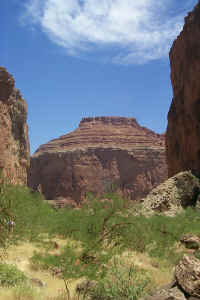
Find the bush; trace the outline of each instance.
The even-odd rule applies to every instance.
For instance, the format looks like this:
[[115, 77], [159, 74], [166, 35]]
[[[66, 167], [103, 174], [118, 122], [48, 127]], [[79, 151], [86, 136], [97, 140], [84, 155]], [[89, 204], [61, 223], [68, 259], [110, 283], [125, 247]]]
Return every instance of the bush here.
[[48, 232], [48, 226], [52, 217], [53, 220], [52, 210], [47, 203], [45, 203], [40, 194], [36, 192], [31, 192], [27, 187], [7, 185], [4, 188], [3, 193], [0, 194], [0, 203], [9, 210], [8, 220], [11, 218], [15, 223], [13, 234], [8, 236], [10, 240], [11, 238], [13, 242], [21, 239], [28, 240], [33, 240], [37, 238], [41, 232]]
[[[111, 194], [106, 197], [111, 200], [104, 203], [90, 196], [89, 202], [80, 210], [67, 209], [54, 212], [54, 216], [49, 225], [49, 234], [62, 234], [68, 241], [66, 246], [59, 256], [46, 253], [41, 255], [38, 253], [33, 256], [32, 263], [36, 268], [47, 269], [61, 269], [65, 278], [80, 278], [84, 276], [89, 279], [98, 280], [106, 276], [108, 263], [113, 256], [127, 250], [147, 253], [152, 257], [158, 258], [162, 260], [167, 260], [170, 265], [174, 265], [181, 257], [182, 254], [176, 252], [176, 247], [181, 237], [184, 233], [191, 232], [200, 233], [199, 226], [199, 212], [193, 209], [188, 208], [182, 213], [174, 217], [170, 217], [159, 215], [155, 215], [150, 217], [130, 215], [127, 216], [123, 201], [116, 195]], [[75, 242], [69, 242], [70, 238]]]
[[88, 201], [81, 209], [77, 210], [70, 208], [66, 209], [54, 210], [44, 201], [39, 193], [35, 192], [31, 192], [28, 188], [19, 186], [4, 185], [0, 198], [0, 202], [2, 206], [8, 208], [15, 221], [14, 233], [8, 237], [15, 243], [21, 239], [32, 241], [36, 241], [40, 240], [43, 244], [43, 249], [45, 242], [41, 239], [44, 232], [46, 237], [60, 236], [67, 240], [67, 245], [59, 255], [53, 255], [48, 253], [48, 248], [44, 254], [36, 253], [32, 259], [32, 263], [35, 268], [48, 269], [60, 268], [65, 278], [79, 278], [83, 276], [89, 279], [99, 280], [105, 277], [108, 270], [107, 266], [109, 261], [115, 255], [127, 250], [132, 251], [148, 253], [151, 257], [155, 257], [163, 260], [167, 260], [169, 264], [174, 265], [180, 257], [176, 252], [177, 243], [182, 235], [186, 233], [193, 233], [199, 235], [200, 231], [199, 227], [200, 215], [199, 211], [188, 207], [184, 212], [174, 217], [170, 217], [159, 215], [154, 215], [150, 217], [128, 213], [126, 202], [117, 195], [112, 193], [105, 195], [106, 201], [103, 201], [90, 195]]
[[107, 275], [104, 279], [99, 281], [93, 290], [89, 290], [89, 295], [92, 300], [136, 300], [146, 293], [149, 288], [150, 279], [145, 271], [137, 268], [133, 265], [127, 267], [122, 260], [122, 262], [115, 260], [109, 271]]
[[24, 273], [17, 269], [17, 267], [13, 265], [4, 264], [0, 264], [0, 285], [2, 286], [6, 286], [8, 287], [17, 285], [22, 283], [26, 281], [27, 279], [27, 278]]

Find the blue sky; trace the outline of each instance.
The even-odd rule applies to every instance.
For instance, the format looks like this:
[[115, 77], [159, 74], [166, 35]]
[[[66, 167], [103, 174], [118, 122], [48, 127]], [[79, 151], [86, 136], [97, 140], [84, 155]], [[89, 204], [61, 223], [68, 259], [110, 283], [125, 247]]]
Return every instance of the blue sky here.
[[31, 148], [32, 153], [42, 144], [50, 140], [75, 129], [83, 116], [119, 116], [136, 117], [140, 124], [160, 133], [165, 131], [167, 124], [167, 114], [172, 96], [168, 54], [171, 44], [182, 28], [184, 17], [196, 4], [198, 0], [123, 0], [2, 0], [0, 13], [1, 31], [0, 35], [1, 45], [0, 65], [6, 67], [16, 80], [16, 86], [21, 92], [28, 104], [28, 119]]

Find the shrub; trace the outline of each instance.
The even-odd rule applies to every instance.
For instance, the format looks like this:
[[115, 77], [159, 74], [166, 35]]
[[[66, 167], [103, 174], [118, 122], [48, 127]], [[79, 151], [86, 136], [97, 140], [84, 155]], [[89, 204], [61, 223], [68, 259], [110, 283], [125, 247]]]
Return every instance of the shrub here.
[[19, 186], [5, 185], [3, 191], [0, 195], [0, 203], [9, 210], [9, 216], [5, 221], [10, 218], [15, 222], [14, 230], [12, 235], [9, 235], [9, 239], [12, 239], [13, 242], [21, 239], [28, 240], [33, 240], [37, 238], [41, 232], [48, 232], [48, 225], [50, 224], [50, 220], [52, 216], [52, 210], [47, 203], [44, 202], [40, 194], [36, 192], [32, 192], [26, 187]]
[[133, 265], [127, 267], [123, 261], [114, 260], [114, 262], [105, 278], [99, 281], [93, 290], [89, 290], [89, 295], [92, 300], [116, 300], [114, 299], [123, 300], [136, 300], [142, 296], [149, 289], [150, 279], [145, 271], [137, 268]]
[[10, 265], [1, 263], [0, 266], [0, 285], [3, 286], [14, 286], [22, 283], [26, 281], [27, 279], [27, 278], [24, 273], [17, 269], [17, 267], [13, 265]]

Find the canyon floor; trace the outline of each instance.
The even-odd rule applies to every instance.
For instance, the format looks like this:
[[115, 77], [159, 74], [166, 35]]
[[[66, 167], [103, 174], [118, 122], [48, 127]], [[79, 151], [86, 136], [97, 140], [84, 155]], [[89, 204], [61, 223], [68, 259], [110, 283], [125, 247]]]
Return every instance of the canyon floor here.
[[[5, 251], [1, 250], [0, 280], [7, 280], [9, 286], [1, 285], [0, 300], [61, 300], [82, 299], [82, 295], [75, 294], [75, 288], [86, 279], [98, 285], [109, 284], [115, 291], [116, 297], [122, 300], [134, 294], [136, 300], [144, 295], [169, 283], [173, 280], [175, 266], [185, 254], [200, 256], [200, 241], [195, 249], [189, 249], [181, 243], [181, 237], [187, 233], [199, 235], [199, 211], [194, 208], [189, 208], [172, 217], [161, 215], [155, 215], [147, 217], [138, 213], [141, 205], [128, 205], [118, 195], [114, 194], [107, 195], [107, 201], [93, 198], [89, 200], [88, 204], [80, 209], [54, 209], [43, 199], [39, 193], [32, 192], [26, 188], [20, 187], [4, 186], [4, 192], [0, 195], [1, 201], [4, 205], [9, 204], [9, 210], [14, 218], [15, 224], [13, 231], [9, 231], [6, 239], [9, 244]], [[7, 270], [12, 265], [26, 276], [26, 284], [10, 284], [11, 273], [7, 272], [6, 278], [2, 279], [2, 264], [6, 265]], [[120, 289], [125, 288], [126, 294], [125, 298], [120, 298]], [[102, 299], [107, 299], [106, 288], [101, 293]], [[65, 280], [70, 291], [70, 296], [66, 293]], [[0, 210], [0, 217], [5, 218], [3, 210]], [[0, 238], [3, 238], [2, 227]], [[92, 300], [96, 299], [93, 294], [93, 298], [86, 298]]]
[[[14, 300], [18, 299], [23, 300], [27, 299], [40, 300], [54, 300], [67, 299], [67, 296], [63, 279], [52, 275], [51, 272], [39, 270], [34, 270], [31, 266], [31, 262], [30, 260], [33, 255], [35, 251], [42, 250], [42, 248], [35, 244], [28, 242], [15, 246], [11, 246], [7, 251], [5, 258], [5, 263], [15, 265], [18, 269], [25, 273], [29, 278], [36, 278], [42, 281], [46, 285], [43, 287], [38, 287], [33, 284], [32, 295], [27, 296], [26, 292], [22, 292], [20, 298], [19, 297], [18, 287], [8, 288], [1, 288], [0, 293], [0, 300]], [[129, 265], [132, 263], [140, 268], [147, 270], [154, 280], [154, 284], [158, 287], [162, 286], [170, 282], [173, 278], [172, 274], [173, 272], [172, 267], [168, 267], [165, 263], [161, 264], [154, 259], [150, 258], [147, 254], [143, 253], [143, 254], [132, 251], [126, 251], [121, 255], [121, 259]], [[85, 279], [83, 278], [79, 280], [71, 280], [69, 286], [71, 299], [78, 299], [75, 291], [76, 285]], [[62, 247], [66, 244], [66, 240], [54, 239], [62, 249]], [[60, 254], [60, 248], [50, 252], [53, 254]]]

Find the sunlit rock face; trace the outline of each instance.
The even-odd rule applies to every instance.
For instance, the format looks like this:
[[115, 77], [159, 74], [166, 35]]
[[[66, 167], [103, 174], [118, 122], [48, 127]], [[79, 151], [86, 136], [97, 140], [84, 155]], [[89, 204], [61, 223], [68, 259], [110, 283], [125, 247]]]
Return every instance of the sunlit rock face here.
[[171, 75], [171, 79], [173, 90], [173, 98], [168, 115], [168, 126], [166, 136], [167, 155], [168, 173], [170, 177], [181, 171], [188, 170], [192, 170], [195, 174], [200, 174], [200, 1], [194, 9], [185, 19], [185, 24], [181, 33], [174, 42], [170, 52]]
[[30, 156], [29, 148], [28, 129], [26, 121], [27, 117], [27, 105], [25, 101], [22, 97], [18, 89], [15, 88], [15, 82], [13, 77], [8, 72], [4, 67], [0, 67], [0, 170], [3, 174], [5, 179], [10, 183], [17, 184], [27, 184], [27, 171], [29, 166]]
[[86, 199], [88, 191], [96, 195], [100, 195], [110, 191], [116, 191], [120, 193], [125, 197], [129, 199], [137, 200], [143, 197], [154, 187], [163, 181], [167, 178], [167, 169], [165, 159], [165, 137], [145, 128], [140, 126], [134, 118], [110, 117], [96, 117], [94, 118], [83, 118], [78, 128], [73, 132], [60, 137], [44, 145], [40, 146], [31, 159], [31, 164], [29, 182], [29, 186], [36, 190], [39, 185], [46, 199], [63, 199], [68, 203], [79, 204]]

